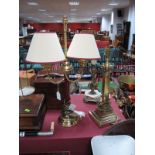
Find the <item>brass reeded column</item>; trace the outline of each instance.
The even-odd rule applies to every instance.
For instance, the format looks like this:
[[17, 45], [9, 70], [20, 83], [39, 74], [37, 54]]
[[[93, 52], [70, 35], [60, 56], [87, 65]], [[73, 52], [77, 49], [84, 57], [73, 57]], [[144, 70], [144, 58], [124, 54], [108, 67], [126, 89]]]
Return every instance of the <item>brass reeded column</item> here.
[[64, 52], [66, 58], [67, 56], [67, 24], [68, 22], [67, 17], [64, 16], [63, 18], [63, 22], [64, 34]]
[[[71, 110], [69, 109], [70, 103], [71, 105], [70, 100], [70, 93], [69, 89], [70, 85], [69, 81], [66, 78], [66, 76], [64, 76], [64, 83], [65, 81], [64, 86], [66, 91], [64, 92], [65, 94], [64, 99], [63, 103], [64, 102], [61, 114], [58, 120], [59, 120], [59, 123], [64, 127], [70, 127], [76, 125], [80, 119], [80, 116], [75, 113]], [[64, 74], [68, 74], [72, 69], [72, 67], [67, 59], [67, 24], [68, 20], [67, 22], [67, 17], [63, 17], [64, 34], [64, 51], [66, 59], [65, 61], [62, 65], [62, 69], [64, 73]]]
[[68, 60], [67, 59], [67, 25], [68, 21], [66, 16], [64, 16], [63, 19], [63, 26], [64, 38], [63, 42], [64, 40], [64, 52], [66, 60], [65, 61], [62, 66], [62, 70], [66, 73], [71, 71], [73, 69]]
[[105, 64], [103, 65], [104, 75], [102, 81], [103, 84], [102, 89], [102, 99], [98, 102], [97, 107], [94, 111], [90, 111], [89, 113], [90, 115], [99, 127], [102, 127], [103, 125], [112, 123], [116, 122], [117, 118], [117, 117], [113, 111], [110, 104], [109, 95], [109, 87], [110, 77], [110, 73], [111, 67], [109, 62], [110, 50], [111, 49], [107, 48], [105, 50]]

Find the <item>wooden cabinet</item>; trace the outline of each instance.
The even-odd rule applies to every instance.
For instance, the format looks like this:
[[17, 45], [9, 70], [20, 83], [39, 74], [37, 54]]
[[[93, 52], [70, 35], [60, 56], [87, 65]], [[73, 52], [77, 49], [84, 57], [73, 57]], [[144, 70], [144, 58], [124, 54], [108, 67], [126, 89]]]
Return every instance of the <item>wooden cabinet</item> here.
[[[32, 82], [34, 83], [32, 83], [35, 88], [35, 93], [41, 93], [45, 94], [45, 101], [47, 105], [47, 109], [61, 109], [65, 99], [68, 100], [70, 100], [69, 87], [67, 80], [66, 82], [63, 82], [59, 84], [59, 85], [51, 83], [50, 81], [44, 78], [37, 78], [37, 79]], [[59, 91], [61, 96], [61, 100], [58, 100], [57, 98], [57, 94], [56, 94], [59, 89]]]

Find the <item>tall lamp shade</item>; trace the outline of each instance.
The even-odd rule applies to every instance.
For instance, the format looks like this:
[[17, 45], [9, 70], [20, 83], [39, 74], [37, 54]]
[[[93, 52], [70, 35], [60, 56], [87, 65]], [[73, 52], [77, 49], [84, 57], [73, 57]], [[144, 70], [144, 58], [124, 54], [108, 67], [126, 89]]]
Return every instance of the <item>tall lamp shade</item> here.
[[65, 56], [61, 47], [58, 37], [56, 33], [35, 33], [32, 39], [28, 52], [26, 59], [26, 61], [33, 63], [53, 63], [60, 62], [65, 60]]
[[99, 50], [98, 50], [94, 35], [92, 34], [75, 34], [71, 43], [68, 50], [67, 55], [68, 58], [80, 59], [93, 60], [100, 59], [100, 57]]

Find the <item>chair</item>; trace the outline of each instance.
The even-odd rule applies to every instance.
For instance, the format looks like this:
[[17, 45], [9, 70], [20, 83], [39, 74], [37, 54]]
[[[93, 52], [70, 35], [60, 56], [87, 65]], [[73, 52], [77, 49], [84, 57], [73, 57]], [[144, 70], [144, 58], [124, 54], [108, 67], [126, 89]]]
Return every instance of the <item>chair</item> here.
[[134, 155], [135, 153], [135, 120], [133, 119], [130, 119], [126, 120], [114, 125], [109, 129], [102, 135], [98, 135], [93, 137], [91, 140], [91, 144], [93, 155]]
[[105, 135], [128, 135], [135, 139], [135, 119], [128, 119], [126, 120], [114, 125], [103, 134]]

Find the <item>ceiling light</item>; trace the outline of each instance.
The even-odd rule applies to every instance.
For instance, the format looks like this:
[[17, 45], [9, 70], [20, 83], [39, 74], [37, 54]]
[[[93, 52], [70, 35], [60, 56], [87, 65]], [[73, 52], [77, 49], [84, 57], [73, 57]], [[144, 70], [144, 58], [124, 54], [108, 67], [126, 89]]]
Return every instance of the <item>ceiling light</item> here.
[[95, 14], [100, 15], [102, 13], [97, 13]]
[[28, 6], [29, 5], [35, 6], [39, 4], [38, 3], [34, 2], [27, 2]]
[[101, 9], [101, 11], [110, 11], [112, 9]]
[[69, 4], [70, 5], [76, 6], [80, 4], [79, 3], [78, 1], [70, 1]]
[[120, 3], [111, 3], [109, 4], [107, 5], [116, 6]]
[[45, 12], [47, 10], [42, 9], [38, 9], [38, 11]]

